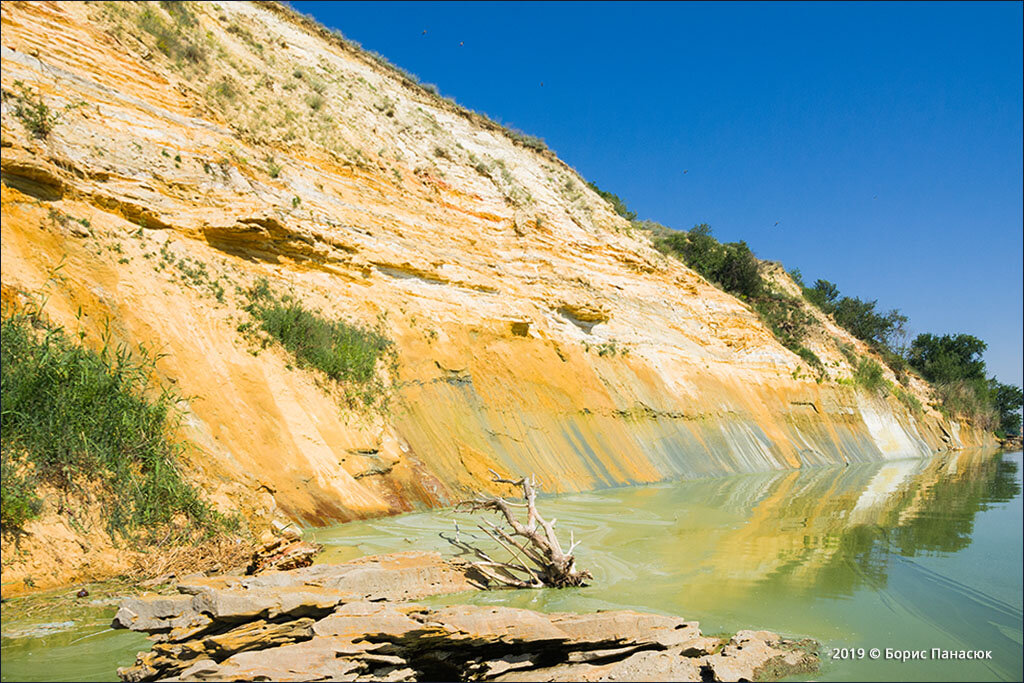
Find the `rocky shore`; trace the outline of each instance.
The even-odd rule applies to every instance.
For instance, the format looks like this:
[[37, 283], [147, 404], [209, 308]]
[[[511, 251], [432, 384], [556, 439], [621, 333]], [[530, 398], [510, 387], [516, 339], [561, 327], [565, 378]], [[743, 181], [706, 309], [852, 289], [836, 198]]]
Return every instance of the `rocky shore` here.
[[135, 665], [117, 671], [123, 681], [184, 680], [497, 681], [588, 681], [621, 680], [696, 681], [774, 680], [789, 675], [818, 670], [817, 644], [810, 640], [790, 641], [768, 631], [740, 631], [728, 639], [702, 635], [698, 623], [675, 617], [630, 611], [607, 611], [588, 614], [546, 613], [496, 606], [461, 605], [433, 607], [414, 602], [428, 596], [481, 589], [471, 566], [433, 553], [411, 552], [362, 558], [345, 564], [317, 565], [286, 571], [271, 571], [253, 576], [220, 576], [179, 582], [176, 594], [133, 597], [122, 601], [112, 626], [150, 633], [154, 646], [138, 655]]
[[1014, 452], [1024, 449], [1024, 438], [1020, 435], [1011, 435], [999, 440], [999, 446], [1001, 451], [1006, 452]]

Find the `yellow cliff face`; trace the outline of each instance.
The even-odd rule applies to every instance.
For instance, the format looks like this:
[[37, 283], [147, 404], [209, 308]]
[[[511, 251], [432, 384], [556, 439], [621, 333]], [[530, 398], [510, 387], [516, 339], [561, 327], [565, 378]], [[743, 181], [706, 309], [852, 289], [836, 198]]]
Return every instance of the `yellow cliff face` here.
[[[915, 417], [893, 397], [867, 396], [834, 381], [850, 373], [833, 337], [855, 344], [837, 327], [813, 349], [829, 363], [829, 378], [819, 385], [804, 362], [781, 346], [747, 306], [655, 250], [555, 156], [518, 145], [500, 129], [413, 85], [278, 6], [246, 3], [196, 4], [185, 21], [155, 4], [3, 3], [2, 275], [5, 301], [21, 292], [47, 292], [49, 316], [94, 341], [108, 322], [115, 338], [164, 352], [159, 369], [189, 401], [183, 428], [192, 475], [217, 504], [259, 519], [284, 515], [312, 525], [445, 504], [487, 485], [488, 471], [534, 472], [550, 493], [676, 477], [916, 455], [986, 443], [988, 435], [946, 422], [934, 411]], [[398, 394], [386, 413], [350, 411], [313, 372], [296, 369], [278, 346], [256, 353], [237, 327], [246, 319], [238, 291], [261, 277], [336, 318], [383, 328], [396, 344]], [[12, 111], [19, 86], [38, 93], [59, 118], [48, 136], [36, 137]], [[181, 275], [180, 261], [202, 265], [224, 286], [223, 298]], [[169, 26], [191, 41], [192, 52], [159, 36]]]

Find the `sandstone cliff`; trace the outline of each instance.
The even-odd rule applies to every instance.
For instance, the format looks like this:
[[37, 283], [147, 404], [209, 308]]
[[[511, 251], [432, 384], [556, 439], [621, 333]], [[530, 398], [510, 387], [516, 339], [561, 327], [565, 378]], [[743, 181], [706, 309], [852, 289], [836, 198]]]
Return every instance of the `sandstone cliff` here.
[[[95, 340], [107, 323], [116, 338], [163, 351], [159, 369], [188, 398], [182, 437], [191, 444], [187, 466], [214, 502], [254, 518], [280, 516], [317, 524], [446, 504], [487, 483], [487, 470], [536, 473], [548, 493], [711, 474], [930, 454], [937, 450], [990, 444], [989, 435], [843, 383], [851, 371], [838, 342], [869, 351], [829, 321], [810, 347], [827, 365], [824, 381], [775, 339], [750, 308], [656, 250], [553, 153], [523, 145], [498, 126], [437, 96], [306, 20], [274, 4], [196, 4], [184, 12], [157, 3], [3, 3], [2, 274], [5, 301], [45, 290], [52, 319]], [[315, 373], [294, 367], [287, 353], [274, 345], [258, 353], [238, 328], [246, 319], [239, 292], [260, 277], [334, 317], [380, 328], [396, 343], [396, 395], [386, 412], [348, 409]], [[55, 116], [52, 131], [39, 137], [13, 113], [18, 92], [37, 92]]]

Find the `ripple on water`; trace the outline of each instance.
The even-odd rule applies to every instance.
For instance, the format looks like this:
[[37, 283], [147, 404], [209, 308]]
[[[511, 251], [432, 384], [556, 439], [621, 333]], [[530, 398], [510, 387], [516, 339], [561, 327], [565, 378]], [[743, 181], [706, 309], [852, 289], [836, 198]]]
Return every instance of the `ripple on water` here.
[[[824, 662], [820, 678], [832, 680], [1014, 680], [1021, 672], [1022, 524], [1020, 453], [1000, 456], [964, 453], [901, 463], [880, 463], [731, 476], [541, 498], [542, 513], [559, 519], [557, 529], [565, 540], [571, 529], [584, 544], [578, 549], [579, 564], [595, 573], [594, 585], [577, 589], [485, 592], [436, 597], [427, 602], [497, 604], [546, 611], [593, 611], [601, 609], [641, 609], [699, 620], [705, 633], [733, 632], [742, 628], [768, 628], [788, 635], [813, 636], [829, 647], [921, 649], [993, 649], [993, 661], [926, 661], [903, 664], [889, 661]], [[117, 666], [124, 665], [149, 644], [141, 634], [108, 630], [112, 606], [92, 606], [77, 616], [54, 615], [8, 624], [9, 606], [4, 603], [3, 680], [112, 680]], [[414, 549], [453, 552], [438, 532], [451, 532], [456, 517], [465, 535], [474, 528], [470, 517], [442, 510], [353, 523], [317, 530], [309, 535], [327, 547], [320, 561], [343, 561], [361, 555]], [[47, 624], [64, 625], [70, 618], [75, 626], [46, 633]], [[21, 629], [25, 637], [7, 638], [8, 629]]]

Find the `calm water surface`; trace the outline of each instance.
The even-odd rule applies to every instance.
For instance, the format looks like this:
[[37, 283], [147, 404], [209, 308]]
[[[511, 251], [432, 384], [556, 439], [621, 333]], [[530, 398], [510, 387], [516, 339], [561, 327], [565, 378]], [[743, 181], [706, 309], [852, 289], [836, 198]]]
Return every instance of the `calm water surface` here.
[[[847, 467], [731, 476], [541, 499], [542, 514], [559, 519], [558, 527], [566, 538], [570, 529], [584, 542], [577, 551], [580, 564], [594, 573], [594, 586], [580, 589], [472, 593], [430, 599], [431, 603], [499, 604], [549, 611], [589, 611], [614, 608], [630, 608], [674, 614], [700, 621], [705, 633], [723, 633], [745, 628], [762, 628], [819, 639], [827, 648], [820, 680], [1021, 680], [1022, 672], [1022, 544], [1021, 453], [990, 455], [964, 453], [927, 460], [908, 460]], [[127, 664], [149, 643], [140, 635], [105, 630], [114, 608], [92, 607], [64, 617], [45, 614], [46, 622], [76, 622], [69, 629], [49, 635], [19, 635], [42, 621], [4, 605], [2, 680], [113, 680], [115, 667]], [[452, 512], [440, 511], [330, 527], [311, 534], [328, 548], [319, 561], [339, 561], [367, 554], [415, 549], [452, 550], [437, 533], [453, 529]], [[991, 661], [953, 661], [829, 660], [827, 650], [840, 647], [912, 650], [992, 650]], [[465, 515], [459, 515], [463, 536], [472, 526]]]

